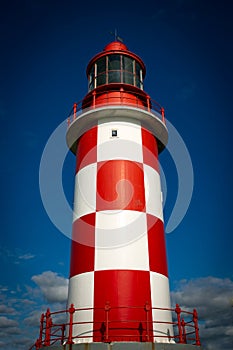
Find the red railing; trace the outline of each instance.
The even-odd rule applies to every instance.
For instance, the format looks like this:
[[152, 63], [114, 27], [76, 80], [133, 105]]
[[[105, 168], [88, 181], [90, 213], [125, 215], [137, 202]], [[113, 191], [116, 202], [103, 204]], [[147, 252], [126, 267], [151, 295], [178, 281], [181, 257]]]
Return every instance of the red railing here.
[[[192, 344], [197, 346], [201, 346], [199, 337], [198, 318], [197, 312], [194, 308], [193, 312], [182, 310], [177, 303], [175, 309], [161, 308], [151, 308], [147, 302], [143, 307], [134, 307], [134, 309], [140, 309], [145, 311], [145, 317], [141, 320], [132, 320], [128, 321], [116, 320], [111, 320], [111, 310], [124, 308], [128, 309], [131, 307], [112, 307], [107, 301], [103, 308], [99, 308], [103, 313], [103, 319], [96, 328], [96, 321], [95, 324], [95, 329], [93, 329], [93, 321], [77, 322], [74, 321], [74, 315], [78, 316], [81, 312], [93, 310], [93, 308], [88, 308], [76, 309], [72, 303], [68, 309], [51, 313], [49, 308], [46, 312], [41, 315], [39, 337], [29, 350], [35, 349], [38, 350], [45, 346], [64, 344], [72, 344], [79, 341], [90, 342], [90, 338], [97, 335], [99, 337], [99, 341], [108, 343], [111, 342], [111, 336], [114, 338], [114, 341], [122, 341], [122, 339], [131, 337], [132, 341], [142, 342], [153, 341], [154, 337], [158, 343], [160, 338], [166, 338], [182, 344]], [[150, 321], [149, 318], [149, 313], [153, 310], [168, 311], [172, 312], [174, 321], [170, 322], [158, 320]], [[174, 335], [162, 335], [158, 333], [153, 334], [153, 329], [155, 324], [163, 324], [172, 325], [174, 329]], [[72, 327], [76, 325], [89, 325], [91, 330], [92, 331], [88, 331], [89, 335], [75, 335]], [[136, 335], [125, 334], [125, 330], [127, 330], [127, 323], [132, 324], [134, 321], [137, 326], [133, 329], [138, 331], [137, 337]], [[118, 322], [124, 322], [125, 327], [117, 329], [114, 325]], [[58, 321], [58, 315], [59, 317], [63, 314], [67, 321], [65, 322]], [[114, 335], [111, 335], [111, 330], [114, 330]]]
[[[68, 126], [76, 119], [78, 115], [89, 110], [92, 110], [100, 107], [112, 105], [121, 105], [130, 106], [145, 110], [152, 113], [155, 112], [156, 117], [160, 117], [162, 122], [165, 124], [165, 111], [163, 107], [159, 103], [152, 99], [151, 99], [149, 95], [143, 94], [139, 92], [131, 94], [126, 91], [122, 90], [106, 90], [108, 89], [99, 91], [93, 90], [88, 99], [86, 97], [73, 105], [68, 117]], [[101, 97], [101, 101], [97, 101], [99, 97]], [[119, 94], [114, 97], [114, 93]]]

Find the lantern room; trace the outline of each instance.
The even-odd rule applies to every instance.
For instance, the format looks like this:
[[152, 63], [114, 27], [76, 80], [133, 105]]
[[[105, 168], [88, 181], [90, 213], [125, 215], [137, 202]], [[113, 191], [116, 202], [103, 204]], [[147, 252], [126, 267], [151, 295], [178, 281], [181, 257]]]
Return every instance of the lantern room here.
[[105, 47], [103, 52], [97, 55], [92, 59], [87, 68], [88, 85], [89, 91], [106, 84], [119, 83], [129, 84], [143, 90], [143, 79], [145, 75], [145, 67], [143, 63], [139, 57], [129, 51], [126, 46], [122, 43], [116, 41], [109, 44]]
[[146, 71], [145, 65], [144, 64], [140, 57], [128, 50], [127, 46], [121, 42], [115, 41], [108, 44], [104, 49], [104, 50], [92, 58], [88, 65], [86, 70], [88, 81], [88, 93], [84, 99], [83, 104], [83, 109], [98, 104], [117, 104], [122, 103], [131, 105], [148, 106], [148, 95], [143, 90], [143, 83]]

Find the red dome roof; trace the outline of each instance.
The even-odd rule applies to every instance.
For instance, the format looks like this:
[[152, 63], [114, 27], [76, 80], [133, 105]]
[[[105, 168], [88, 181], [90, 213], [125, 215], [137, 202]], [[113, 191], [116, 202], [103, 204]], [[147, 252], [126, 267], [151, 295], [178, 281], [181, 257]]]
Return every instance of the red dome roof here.
[[90, 69], [95, 62], [102, 57], [106, 56], [109, 54], [122, 54], [136, 60], [140, 65], [142, 69], [143, 73], [143, 78], [144, 78], [146, 73], [146, 69], [144, 64], [141, 58], [132, 52], [128, 50], [127, 46], [123, 43], [119, 41], [113, 41], [105, 46], [102, 52], [99, 53], [92, 58], [88, 64], [86, 72], [88, 77], [90, 70]]
[[121, 42], [117, 41], [115, 41], [110, 43], [105, 46], [104, 51], [113, 51], [117, 50], [124, 51], [128, 51], [128, 49], [126, 45]]

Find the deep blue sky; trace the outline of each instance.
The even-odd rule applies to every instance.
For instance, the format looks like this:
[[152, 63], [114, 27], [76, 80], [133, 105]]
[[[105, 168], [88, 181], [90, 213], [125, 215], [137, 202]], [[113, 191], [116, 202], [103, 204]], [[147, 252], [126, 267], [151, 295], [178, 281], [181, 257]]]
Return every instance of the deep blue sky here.
[[[177, 1], [146, 1], [138, 4], [130, 1], [116, 3], [104, 2], [87, 3], [76, 1], [16, 1], [3, 2], [0, 15], [1, 41], [0, 69], [1, 83], [0, 99], [1, 143], [1, 246], [0, 251], [1, 273], [1, 296], [4, 306], [10, 301], [13, 306], [12, 295], [18, 298], [29, 298], [33, 303], [32, 289], [36, 300], [36, 283], [32, 278], [50, 270], [66, 279], [69, 274], [69, 258], [70, 240], [57, 230], [47, 216], [40, 197], [39, 184], [39, 166], [42, 153], [49, 136], [67, 116], [73, 103], [82, 99], [88, 91], [85, 70], [89, 60], [114, 38], [108, 33], [116, 28], [130, 50], [139, 55], [147, 66], [145, 89], [151, 96], [165, 107], [166, 117], [179, 132], [190, 154], [194, 171], [194, 190], [192, 200], [186, 216], [175, 231], [167, 235], [167, 247], [171, 286], [173, 291], [182, 280], [215, 278], [221, 282], [226, 279], [233, 280], [232, 257], [233, 242], [232, 233], [232, 149], [233, 46], [232, 1]], [[165, 209], [165, 221], [170, 217], [177, 193], [177, 176], [174, 164], [168, 152], [164, 151], [160, 159], [166, 177], [168, 194]], [[73, 201], [74, 172], [75, 160], [72, 155], [68, 155], [63, 168], [63, 186], [69, 202]], [[13, 311], [2, 315], [15, 321]], [[46, 304], [46, 293], [42, 290], [44, 306]], [[13, 349], [21, 349], [19, 341]]]

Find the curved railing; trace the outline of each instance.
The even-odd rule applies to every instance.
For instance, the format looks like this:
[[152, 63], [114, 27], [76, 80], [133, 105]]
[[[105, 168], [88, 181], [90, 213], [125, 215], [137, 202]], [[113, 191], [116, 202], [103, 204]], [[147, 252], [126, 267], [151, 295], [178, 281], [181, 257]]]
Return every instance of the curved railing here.
[[[144, 93], [136, 92], [138, 93], [131, 94], [126, 91], [118, 89], [114, 90], [114, 89], [108, 90], [101, 89], [100, 91], [93, 90], [88, 99], [86, 97], [78, 102], [74, 103], [72, 108], [68, 116], [68, 125], [78, 117], [81, 113], [101, 107], [108, 106], [122, 105], [127, 106], [135, 107], [149, 112], [156, 115], [156, 117], [160, 117], [161, 121], [165, 124], [165, 111], [163, 107], [157, 102]], [[116, 97], [113, 93], [117, 93]], [[97, 100], [101, 97], [101, 101]]]
[[[137, 342], [154, 342], [154, 337], [158, 343], [160, 337], [162, 342], [164, 338], [177, 343], [186, 344], [190, 344], [200, 346], [200, 343], [197, 312], [194, 308], [193, 312], [182, 310], [177, 303], [176, 308], [172, 309], [164, 308], [151, 308], [149, 303], [142, 307], [134, 307], [134, 309], [143, 309], [145, 313], [145, 317], [141, 320], [132, 320], [128, 321], [116, 320], [111, 319], [111, 310], [116, 309], [128, 309], [133, 308], [125, 306], [119, 307], [112, 307], [108, 302], [104, 307], [97, 309], [103, 312], [104, 317], [97, 327], [93, 330], [93, 321], [77, 322], [74, 321], [74, 316], [77, 316], [84, 311], [93, 310], [93, 308], [88, 308], [76, 309], [72, 303], [68, 309], [60, 311], [52, 312], [49, 309], [41, 315], [39, 337], [29, 350], [35, 349], [38, 350], [45, 346], [71, 344], [81, 342], [90, 342], [90, 338], [98, 336], [100, 342], [110, 343], [112, 336], [114, 341], [124, 341], [124, 339]], [[173, 315], [173, 322], [168, 322], [159, 320], [149, 321], [149, 313], [152, 309], [166, 312], [171, 311]], [[153, 335], [153, 324], [162, 324], [173, 325], [174, 331], [174, 335], [165, 335], [159, 334]], [[78, 336], [73, 334], [73, 325], [90, 325], [91, 330], [88, 334], [83, 334]], [[137, 335], [133, 334], [126, 334], [125, 331], [130, 331], [131, 328], [127, 329], [127, 323], [135, 323], [134, 331], [137, 330]], [[113, 326], [119, 322], [124, 322], [125, 327], [122, 329]], [[66, 322], [58, 321], [62, 315]], [[114, 329], [114, 335], [111, 334]]]

